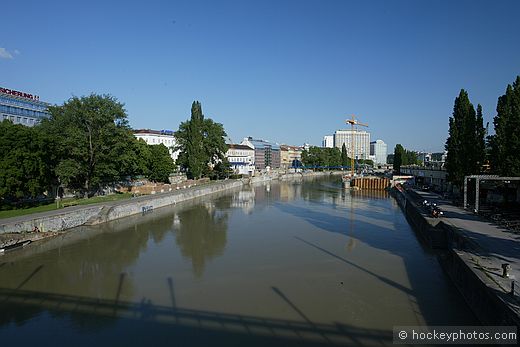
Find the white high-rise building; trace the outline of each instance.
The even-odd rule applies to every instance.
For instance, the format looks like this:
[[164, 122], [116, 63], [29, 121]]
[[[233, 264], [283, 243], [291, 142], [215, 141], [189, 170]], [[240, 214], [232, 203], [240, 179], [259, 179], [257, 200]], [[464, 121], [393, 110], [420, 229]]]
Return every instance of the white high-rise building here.
[[332, 135], [325, 135], [322, 142], [322, 147], [327, 148], [333, 148], [334, 146], [334, 136]]
[[334, 134], [334, 146], [341, 150], [344, 143], [348, 154], [352, 158], [352, 142], [354, 139], [354, 148], [355, 158], [360, 159], [368, 159], [370, 154], [370, 133], [363, 131], [341, 130], [337, 130]]
[[387, 144], [383, 141], [379, 139], [378, 140], [371, 142], [370, 143], [370, 154], [374, 156], [374, 163], [377, 164], [383, 164], [383, 165], [387, 164]]

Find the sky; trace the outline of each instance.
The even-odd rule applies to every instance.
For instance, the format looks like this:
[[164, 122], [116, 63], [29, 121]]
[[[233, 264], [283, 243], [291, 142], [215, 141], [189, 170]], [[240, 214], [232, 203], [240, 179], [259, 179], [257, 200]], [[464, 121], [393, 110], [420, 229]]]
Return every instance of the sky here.
[[205, 116], [223, 124], [231, 140], [237, 142], [248, 136], [293, 145], [311, 144], [320, 145], [324, 136], [346, 128], [345, 121], [352, 114], [368, 125], [372, 140], [381, 139], [388, 144], [389, 153], [398, 142], [408, 149], [434, 152], [443, 151], [454, 100], [461, 88], [467, 90], [473, 105], [481, 104], [492, 133], [497, 99], [520, 73], [520, 32], [518, 28], [519, 1], [346, 1], [319, 0], [235, 1], [12, 1], [2, 8], [2, 30], [0, 34], [0, 86], [39, 95], [41, 100], [60, 105], [72, 97], [92, 94], [111, 94], [125, 105], [130, 124], [135, 129], [177, 129], [180, 123], [188, 119], [193, 100], [201, 101]]

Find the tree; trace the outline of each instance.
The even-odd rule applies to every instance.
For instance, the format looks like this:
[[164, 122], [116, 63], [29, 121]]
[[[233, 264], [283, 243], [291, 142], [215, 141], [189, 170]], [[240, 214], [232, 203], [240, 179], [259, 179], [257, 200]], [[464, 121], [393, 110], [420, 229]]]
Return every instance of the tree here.
[[186, 171], [189, 178], [196, 179], [200, 178], [204, 174], [209, 174], [215, 165], [224, 159], [227, 148], [225, 141], [226, 134], [222, 124], [216, 123], [210, 119], [205, 119], [202, 110], [200, 102], [194, 100], [191, 110], [191, 119], [180, 124], [179, 129], [175, 134], [176, 139], [178, 143], [176, 147], [180, 152], [178, 159], [178, 164]]
[[486, 154], [486, 139], [487, 131], [483, 124], [484, 124], [482, 110], [482, 106], [478, 103], [477, 108], [475, 131], [474, 135], [475, 137], [475, 147], [473, 152], [474, 156], [473, 161], [475, 165], [475, 172], [479, 172], [482, 170], [482, 166], [485, 164]]
[[0, 164], [0, 198], [5, 199], [14, 200], [26, 197], [35, 197], [42, 194], [49, 189], [52, 182], [52, 157], [49, 148], [49, 140], [47, 136], [36, 127], [31, 128], [21, 125], [15, 125], [5, 119], [0, 125]]
[[506, 93], [498, 98], [497, 107], [497, 114], [494, 118], [495, 135], [490, 138], [490, 142], [492, 155], [492, 166], [493, 170], [503, 176], [520, 176], [520, 116], [520, 76], [518, 76], [512, 85], [508, 85], [506, 89]]
[[400, 168], [402, 164], [403, 160], [404, 150], [403, 146], [401, 144], [397, 144], [394, 149], [393, 164], [393, 170], [398, 174], [400, 174]]
[[341, 166], [349, 166], [350, 164], [350, 159], [348, 156], [348, 154], [345, 143], [343, 143], [341, 151]]
[[225, 155], [228, 149], [228, 147], [225, 142], [226, 133], [221, 123], [215, 123], [212, 119], [208, 119], [204, 119], [202, 129], [203, 139], [202, 143], [203, 143], [204, 154], [207, 164], [204, 168], [206, 173], [214, 169], [218, 164], [219, 166], [218, 170], [225, 172], [230, 166], [229, 162], [226, 160]]
[[227, 158], [222, 158], [224, 159], [220, 161], [209, 171], [208, 176], [210, 179], [214, 180], [228, 178], [233, 172], [233, 171], [229, 162]]
[[336, 167], [341, 166], [342, 162], [341, 152], [340, 151], [337, 147], [332, 147], [334, 148], [324, 148], [326, 155], [326, 162], [323, 163], [323, 166]]
[[61, 106], [50, 106], [51, 119], [42, 121], [42, 127], [56, 140], [55, 144], [58, 157], [58, 163], [55, 171], [61, 182], [71, 188], [80, 189], [87, 198], [93, 189], [117, 180], [126, 173], [124, 163], [127, 163], [133, 159], [124, 157], [132, 143], [133, 139], [123, 105], [110, 95], [100, 95], [92, 94], [81, 98], [73, 97]]
[[447, 151], [446, 169], [448, 173], [448, 177], [451, 182], [462, 188], [464, 176], [480, 173], [485, 157], [485, 141], [484, 143], [485, 130], [483, 126], [482, 108], [478, 105], [478, 115], [468, 97], [468, 94], [463, 88], [455, 100], [453, 113], [449, 120], [449, 135], [445, 147]]
[[341, 153], [338, 148], [325, 148], [313, 146], [309, 148], [309, 151], [304, 150], [302, 153], [302, 161], [305, 166], [316, 167], [336, 167], [341, 165], [341, 159], [342, 161]]
[[169, 183], [169, 175], [175, 171], [175, 165], [170, 155], [168, 148], [163, 144], [158, 145], [149, 145], [150, 157], [149, 156], [148, 174], [147, 176], [151, 181]]

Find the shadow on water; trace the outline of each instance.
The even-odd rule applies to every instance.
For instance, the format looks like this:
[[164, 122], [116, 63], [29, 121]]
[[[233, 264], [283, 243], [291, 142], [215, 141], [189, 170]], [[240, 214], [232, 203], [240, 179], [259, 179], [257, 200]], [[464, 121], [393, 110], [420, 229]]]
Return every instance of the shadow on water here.
[[[345, 193], [339, 185], [335, 191], [330, 187], [313, 191], [312, 187], [301, 188], [302, 196], [308, 203], [276, 203], [275, 206], [282, 212], [289, 214], [305, 221], [317, 228], [324, 231], [352, 237], [354, 232], [356, 239], [370, 247], [388, 252], [401, 258], [406, 272], [409, 285], [404, 285], [392, 280], [384, 274], [371, 271], [331, 251], [317, 241], [311, 241], [295, 236], [298, 241], [355, 268], [373, 276], [380, 281], [405, 293], [411, 302], [418, 307], [418, 312], [426, 324], [433, 325], [457, 324], [461, 322], [479, 324], [476, 319], [457, 292], [457, 290], [445, 276], [435, 258], [425, 256], [424, 253], [434, 256], [435, 252], [427, 248], [417, 237], [397, 207], [389, 207], [389, 203], [384, 202], [385, 194], [377, 194], [375, 202], [370, 200], [373, 194], [366, 196], [358, 192], [345, 194], [351, 198], [347, 201], [341, 197]], [[442, 309], [428, 297], [432, 295], [430, 285], [432, 280], [431, 275], [442, 278], [441, 282], [446, 284], [439, 287], [443, 291], [442, 295], [446, 300], [443, 304], [451, 307], [451, 311], [458, 312], [453, 317], [447, 318]], [[374, 206], [386, 209], [391, 216], [379, 221], [378, 213], [372, 215], [370, 209], [360, 211], [357, 207], [360, 198], [366, 200]], [[343, 205], [343, 210], [331, 212], [326, 209], [330, 204]], [[399, 218], [391, 217], [395, 214], [399, 214]]]
[[[74, 320], [90, 333], [98, 333], [103, 339], [95, 344], [108, 345], [124, 345], [160, 344], [177, 342], [184, 346], [200, 346], [206, 344], [214, 346], [317, 346], [322, 345], [375, 346], [391, 344], [391, 332], [381, 330], [361, 328], [337, 323], [333, 324], [314, 323], [283, 293], [276, 287], [270, 288], [301, 316], [303, 321], [279, 319], [180, 308], [176, 307], [174, 298], [172, 307], [160, 306], [144, 298], [138, 303], [48, 293], [0, 288], [0, 324], [4, 325], [12, 321], [20, 323], [24, 321], [26, 314], [33, 316], [40, 314], [44, 311], [62, 318]], [[0, 331], [2, 342], [41, 343], [42, 338], [49, 334], [44, 328], [32, 325], [27, 329], [33, 329], [31, 334], [13, 334], [8, 336]], [[53, 344], [72, 339], [76, 332], [72, 330], [63, 331], [52, 339]], [[74, 345], [90, 345], [95, 335], [88, 339], [74, 338]], [[103, 334], [108, 325], [117, 332], [107, 335]]]
[[299, 237], [294, 238], [312, 247], [341, 261], [362, 271], [368, 274], [373, 276], [382, 282], [387, 284], [391, 286], [408, 294], [412, 295], [413, 291], [396, 282], [384, 277], [379, 275], [356, 264], [321, 247], [313, 243], [307, 241]]
[[16, 289], [20, 289], [36, 275], [43, 267], [43, 265], [41, 265], [37, 267], [24, 281], [20, 283]]

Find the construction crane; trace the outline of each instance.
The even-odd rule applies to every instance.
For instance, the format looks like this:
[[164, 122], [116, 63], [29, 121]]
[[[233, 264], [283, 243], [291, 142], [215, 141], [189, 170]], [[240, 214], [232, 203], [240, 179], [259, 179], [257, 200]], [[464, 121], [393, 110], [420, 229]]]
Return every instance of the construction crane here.
[[355, 133], [358, 130], [354, 127], [357, 126], [361, 126], [368, 127], [368, 124], [360, 123], [355, 117], [355, 115], [351, 115], [351, 119], [347, 119], [345, 122], [351, 125], [352, 140], [351, 143], [351, 178], [355, 177], [354, 176], [354, 169], [355, 149], [355, 144], [354, 146], [355, 140]]

